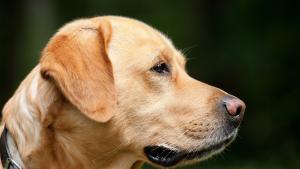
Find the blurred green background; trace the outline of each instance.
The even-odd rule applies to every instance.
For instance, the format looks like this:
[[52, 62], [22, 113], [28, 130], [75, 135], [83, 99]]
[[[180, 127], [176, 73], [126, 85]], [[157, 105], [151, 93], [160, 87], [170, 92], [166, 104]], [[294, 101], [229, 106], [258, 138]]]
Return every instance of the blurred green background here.
[[[203, 163], [183, 168], [190, 169], [300, 169], [300, 114], [299, 110], [300, 102], [299, 66], [300, 60], [299, 28], [300, 29], [299, 1], [247, 0], [187, 0], [183, 1], [169, 0], [134, 0], [130, 1], [104, 0], [87, 0], [83, 1], [69, 0], [28, 0], [10, 1], [1, 1], [0, 12], [1, 21], [0, 34], [0, 107], [6, 102], [21, 81], [38, 62], [40, 51], [57, 29], [67, 22], [82, 17], [101, 15], [120, 15], [132, 17], [143, 21], [157, 28], [168, 35], [174, 42], [177, 48], [184, 50], [189, 59], [188, 66], [189, 73], [194, 77], [200, 80], [223, 89], [243, 99], [248, 106], [238, 139], [223, 153]], [[143, 168], [153, 168], [147, 165]]]

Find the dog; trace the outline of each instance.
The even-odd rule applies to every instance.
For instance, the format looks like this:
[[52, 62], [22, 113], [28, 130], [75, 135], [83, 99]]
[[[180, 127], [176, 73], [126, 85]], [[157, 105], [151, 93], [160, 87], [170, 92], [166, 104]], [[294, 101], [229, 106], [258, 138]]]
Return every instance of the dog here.
[[23, 169], [138, 169], [146, 162], [160, 168], [181, 166], [204, 160], [220, 152], [235, 139], [245, 111], [245, 105], [243, 101], [217, 88], [193, 79], [186, 73], [185, 68], [186, 61], [182, 53], [174, 47], [171, 41], [159, 31], [139, 21], [129, 18], [114, 16], [104, 16], [77, 20], [63, 26], [50, 40], [42, 52], [39, 64], [29, 74], [3, 108], [1, 147], [9, 160], [5, 159], [1, 150], [2, 164], [11, 167], [19, 167]]

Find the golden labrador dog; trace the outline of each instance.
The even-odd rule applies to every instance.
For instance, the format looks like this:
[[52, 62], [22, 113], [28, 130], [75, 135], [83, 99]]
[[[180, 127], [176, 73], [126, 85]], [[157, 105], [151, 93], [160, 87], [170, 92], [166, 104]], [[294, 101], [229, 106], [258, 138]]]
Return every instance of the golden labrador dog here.
[[168, 38], [158, 31], [139, 21], [122, 17], [106, 16], [77, 20], [70, 23], [61, 28], [51, 39], [42, 52], [40, 62], [25, 79], [13, 96], [6, 104], [3, 110], [2, 130], [4, 128], [1, 145], [6, 142], [10, 160], [6, 160], [2, 163], [11, 167], [18, 165], [24, 169], [134, 169], [139, 168], [146, 162], [158, 167], [174, 167], [203, 160], [221, 151], [234, 140], [244, 114], [245, 104], [240, 100], [217, 88], [208, 85], [194, 79], [185, 72], [185, 59], [182, 53], [176, 49]]

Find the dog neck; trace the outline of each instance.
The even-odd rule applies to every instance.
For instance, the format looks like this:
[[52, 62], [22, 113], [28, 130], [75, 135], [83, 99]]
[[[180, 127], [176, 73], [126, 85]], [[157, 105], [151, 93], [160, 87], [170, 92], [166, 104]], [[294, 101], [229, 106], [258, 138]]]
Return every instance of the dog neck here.
[[3, 119], [15, 143], [17, 151], [12, 152], [13, 157], [20, 156], [21, 161], [23, 161], [24, 168], [32, 169], [43, 168], [45, 169], [50, 168], [64, 169], [62, 168], [75, 169], [81, 168], [88, 169], [97, 169], [95, 168], [110, 169], [116, 168], [125, 169], [136, 169], [142, 167], [142, 162], [137, 161], [137, 157], [132, 154], [120, 140], [118, 129], [112, 126], [110, 122], [104, 124], [96, 122], [88, 118], [66, 100], [52, 82], [48, 82], [41, 78], [38, 65], [27, 77], [22, 83], [14, 95], [5, 106], [3, 110]]

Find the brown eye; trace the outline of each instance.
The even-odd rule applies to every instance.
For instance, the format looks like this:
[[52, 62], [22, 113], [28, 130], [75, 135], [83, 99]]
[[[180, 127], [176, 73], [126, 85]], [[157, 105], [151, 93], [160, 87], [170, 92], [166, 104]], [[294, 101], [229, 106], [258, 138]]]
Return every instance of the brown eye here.
[[170, 72], [169, 68], [167, 64], [163, 62], [161, 62], [155, 65], [155, 66], [151, 68], [151, 71], [158, 72], [156, 73], [162, 74], [166, 74], [170, 73]]

